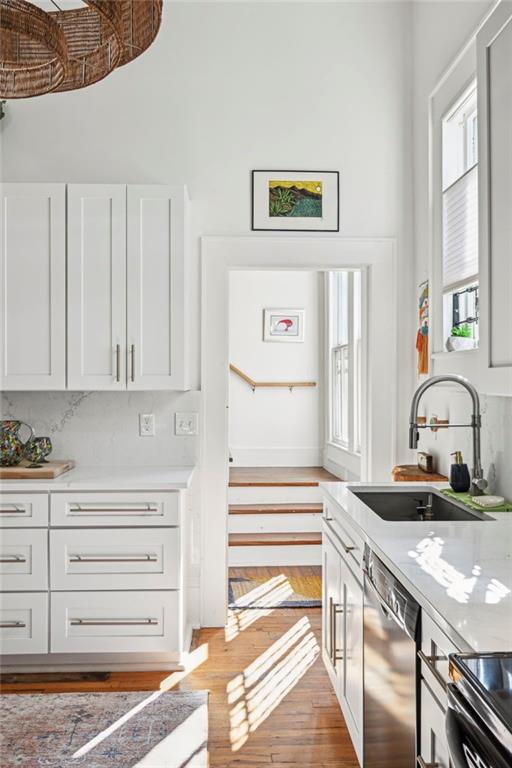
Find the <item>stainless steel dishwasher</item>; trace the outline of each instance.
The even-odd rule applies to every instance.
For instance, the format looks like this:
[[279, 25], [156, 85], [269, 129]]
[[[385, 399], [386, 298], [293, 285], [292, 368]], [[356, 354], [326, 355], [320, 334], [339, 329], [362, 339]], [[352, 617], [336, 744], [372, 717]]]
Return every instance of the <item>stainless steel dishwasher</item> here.
[[414, 768], [416, 761], [416, 656], [420, 609], [418, 604], [367, 545], [364, 554], [364, 731], [363, 747], [364, 768]]

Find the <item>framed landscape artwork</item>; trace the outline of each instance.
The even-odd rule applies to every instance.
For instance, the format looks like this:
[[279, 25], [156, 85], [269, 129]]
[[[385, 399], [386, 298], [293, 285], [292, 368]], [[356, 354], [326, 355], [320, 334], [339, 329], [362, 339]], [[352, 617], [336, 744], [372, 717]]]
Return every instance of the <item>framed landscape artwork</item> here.
[[334, 232], [339, 231], [339, 171], [287, 171], [253, 170], [252, 175], [252, 231], [315, 231]]
[[264, 309], [264, 341], [277, 342], [304, 342], [304, 310], [300, 309]]

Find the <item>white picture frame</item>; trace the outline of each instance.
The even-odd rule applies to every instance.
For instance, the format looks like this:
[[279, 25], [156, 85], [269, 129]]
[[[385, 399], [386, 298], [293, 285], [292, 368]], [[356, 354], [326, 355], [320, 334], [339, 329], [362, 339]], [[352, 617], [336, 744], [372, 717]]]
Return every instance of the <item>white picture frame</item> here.
[[266, 342], [289, 343], [303, 343], [304, 339], [305, 309], [273, 308], [266, 308], [264, 311], [264, 325], [263, 340]]
[[252, 209], [251, 230], [256, 231], [269, 231], [338, 232], [340, 228], [340, 207], [339, 203], [340, 175], [338, 171], [276, 170], [252, 170]]

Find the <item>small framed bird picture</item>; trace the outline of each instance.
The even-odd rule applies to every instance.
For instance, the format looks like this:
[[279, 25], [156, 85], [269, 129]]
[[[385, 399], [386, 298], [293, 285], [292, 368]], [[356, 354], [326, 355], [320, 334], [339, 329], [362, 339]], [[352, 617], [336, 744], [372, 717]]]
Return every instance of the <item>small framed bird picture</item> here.
[[263, 337], [264, 341], [275, 342], [304, 342], [304, 319], [305, 311], [302, 309], [264, 309], [264, 333]]

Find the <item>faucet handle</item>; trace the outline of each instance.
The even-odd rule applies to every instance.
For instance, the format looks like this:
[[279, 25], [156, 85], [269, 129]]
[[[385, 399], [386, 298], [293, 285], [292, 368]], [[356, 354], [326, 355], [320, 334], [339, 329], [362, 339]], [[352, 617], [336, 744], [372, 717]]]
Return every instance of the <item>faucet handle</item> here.
[[471, 488], [471, 495], [475, 496], [478, 495], [483, 495], [483, 493], [488, 486], [488, 482], [485, 478], [481, 477], [482, 478], [473, 478]]

